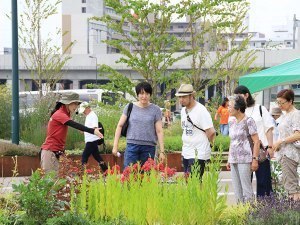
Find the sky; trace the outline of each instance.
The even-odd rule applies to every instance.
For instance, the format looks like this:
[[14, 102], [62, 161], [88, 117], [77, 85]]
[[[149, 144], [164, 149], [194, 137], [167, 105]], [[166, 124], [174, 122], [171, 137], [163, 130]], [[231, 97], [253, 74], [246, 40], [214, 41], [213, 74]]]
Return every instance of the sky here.
[[[300, 0], [249, 0], [250, 4], [249, 19], [249, 31], [255, 31], [266, 34], [266, 38], [271, 38], [272, 34], [272, 27], [281, 25], [285, 25], [289, 24], [289, 29], [292, 33], [292, 23], [293, 15], [296, 14], [296, 18], [300, 20]], [[3, 47], [11, 47], [11, 21], [4, 14], [10, 13], [11, 5], [11, 0], [0, 0], [0, 54], [3, 54]], [[57, 24], [61, 24], [61, 16], [57, 15], [49, 22], [49, 26], [45, 26], [54, 28], [51, 30], [43, 31], [46, 33], [53, 32], [57, 26]], [[24, 0], [19, 0], [19, 15], [22, 9], [22, 1]]]

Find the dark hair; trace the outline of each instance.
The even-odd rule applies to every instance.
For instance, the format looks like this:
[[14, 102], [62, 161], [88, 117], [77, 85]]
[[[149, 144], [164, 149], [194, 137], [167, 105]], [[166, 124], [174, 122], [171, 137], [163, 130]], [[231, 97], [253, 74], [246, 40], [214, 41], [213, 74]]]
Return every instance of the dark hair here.
[[290, 102], [291, 100], [293, 105], [294, 101], [294, 94], [293, 90], [289, 89], [285, 89], [281, 90], [277, 95], [277, 98], [283, 98]]
[[234, 100], [234, 109], [236, 110], [240, 110], [240, 112], [245, 113], [246, 105], [246, 103], [243, 97], [241, 96], [236, 96]]
[[247, 107], [249, 107], [255, 104], [255, 101], [252, 96], [249, 90], [246, 86], [241, 85], [239, 86], [234, 90], [234, 94], [248, 94], [248, 97], [246, 101], [247, 105]]
[[147, 82], [143, 81], [145, 82], [142, 82], [137, 85], [136, 85], [135, 89], [136, 91], [136, 95], [140, 94], [143, 90], [144, 91], [149, 94], [152, 95], [152, 89], [151, 85]]
[[52, 110], [50, 115], [52, 116], [63, 104], [64, 106], [64, 104], [60, 102], [56, 102], [56, 104], [53, 110]]
[[225, 96], [221, 105], [224, 107], [225, 107], [226, 103], [230, 100], [226, 97]]

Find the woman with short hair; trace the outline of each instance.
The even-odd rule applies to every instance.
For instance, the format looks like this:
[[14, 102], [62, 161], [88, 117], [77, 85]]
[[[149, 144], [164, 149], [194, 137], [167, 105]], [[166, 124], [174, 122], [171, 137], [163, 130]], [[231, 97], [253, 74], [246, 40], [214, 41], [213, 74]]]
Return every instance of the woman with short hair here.
[[[152, 93], [152, 89], [151, 85], [147, 82], [140, 82], [135, 88], [138, 101], [133, 103], [132, 110], [129, 119], [129, 124], [126, 137], [127, 142], [124, 159], [124, 168], [129, 166], [138, 162], [142, 165], [150, 158], [154, 159], [156, 148], [157, 140], [159, 144], [159, 158], [162, 162], [165, 158], [163, 138], [162, 117], [160, 108], [156, 105], [150, 102], [150, 100]], [[117, 126], [115, 133], [114, 143], [112, 152], [116, 157], [118, 154], [118, 144], [121, 134], [122, 128], [126, 121], [129, 104], [127, 104], [123, 111]]]
[[229, 130], [230, 144], [228, 161], [227, 165], [227, 169], [232, 171], [231, 172], [232, 181], [237, 202], [243, 202], [248, 201], [253, 198], [253, 192], [252, 188], [251, 177], [252, 171], [256, 171], [258, 168], [258, 160], [259, 146], [260, 144], [258, 136], [255, 122], [252, 118], [245, 115], [246, 104], [242, 96], [238, 96], [229, 101], [229, 115], [232, 117], [229, 121]]
[[300, 200], [300, 196], [299, 175], [297, 171], [300, 161], [300, 151], [299, 147], [297, 148], [294, 144], [295, 141], [300, 141], [300, 111], [295, 108], [294, 103], [294, 92], [289, 89], [282, 89], [277, 95], [277, 103], [280, 109], [286, 112], [282, 117], [281, 121], [278, 126], [279, 134], [280, 139], [276, 142], [273, 146], [274, 151], [278, 151], [277, 157], [282, 167], [282, 178], [284, 187], [287, 192], [292, 199], [296, 200]]

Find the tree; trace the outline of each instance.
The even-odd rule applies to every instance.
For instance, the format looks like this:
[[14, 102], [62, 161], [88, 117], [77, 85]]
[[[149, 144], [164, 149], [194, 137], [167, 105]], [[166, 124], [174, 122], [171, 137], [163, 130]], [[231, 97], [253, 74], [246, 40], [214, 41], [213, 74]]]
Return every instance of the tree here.
[[[53, 35], [48, 34], [44, 37], [41, 32], [43, 23], [48, 20], [52, 16], [57, 14], [57, 8], [61, 1], [61, 0], [50, 1], [46, 0], [25, 0], [24, 11], [20, 16], [20, 23], [19, 28], [20, 32], [19, 36], [21, 51], [20, 49], [20, 54], [24, 62], [27, 69], [31, 71], [32, 79], [40, 92], [40, 98], [42, 95], [42, 83], [45, 82], [46, 86], [46, 91], [51, 89], [62, 77], [62, 69], [67, 62], [71, 57], [65, 53], [70, 49], [73, 44], [72, 43], [62, 50], [60, 46], [54, 44]], [[54, 36], [59, 37], [64, 34], [58, 28]]]
[[[228, 80], [236, 79], [242, 72], [248, 69], [253, 60], [252, 55], [254, 54], [250, 53], [245, 58], [240, 54], [247, 49], [246, 48], [249, 41], [249, 37], [243, 41], [243, 44], [223, 51], [224, 40], [226, 40], [229, 35], [232, 43], [239, 33], [244, 31], [241, 27], [248, 9], [248, 5], [246, 1], [242, 0], [205, 0], [201, 1], [189, 0], [185, 0], [181, 2], [179, 17], [183, 17], [187, 16], [189, 19], [189, 25], [186, 29], [190, 32], [191, 38], [191, 69], [188, 74], [187, 78], [189, 83], [193, 84], [195, 89], [198, 93], [198, 95], [202, 96], [206, 86], [216, 84], [221, 80], [227, 79]], [[212, 54], [213, 50], [217, 54]], [[235, 58], [231, 61], [234, 54]], [[233, 35], [229, 33], [233, 31]], [[229, 62], [234, 62], [233, 64]]]
[[[185, 42], [169, 32], [170, 25], [174, 15], [177, 13], [179, 4], [170, 4], [170, 0], [164, 1], [163, 4], [152, 3], [148, 3], [148, 0], [142, 0], [138, 1], [132, 0], [125, 1], [113, 0], [107, 0], [106, 5], [114, 9], [119, 17], [114, 17], [108, 14], [100, 18], [92, 18], [95, 20], [100, 20], [107, 24], [109, 31], [115, 34], [119, 34], [122, 38], [116, 40], [110, 38], [105, 41], [108, 45], [118, 49], [122, 55], [121, 59], [116, 63], [124, 63], [131, 69], [137, 72], [147, 81], [151, 83], [153, 88], [153, 101], [157, 103], [164, 98], [158, 98], [158, 89], [159, 85], [166, 84], [168, 89], [178, 86], [178, 82], [183, 75], [180, 71], [166, 74], [168, 69], [176, 62], [185, 57], [190, 53], [176, 54], [185, 46]], [[102, 68], [101, 71], [109, 72], [107, 67]], [[124, 29], [124, 27], [129, 27], [129, 30]]]
[[[217, 29], [217, 36], [219, 40], [216, 51], [217, 59], [218, 62], [216, 72], [216, 77], [224, 81], [224, 95], [229, 96], [234, 94], [233, 91], [237, 86], [239, 77], [250, 71], [249, 70], [251, 65], [255, 59], [255, 50], [248, 50], [250, 38], [251, 40], [252, 36], [245, 32], [247, 28], [244, 23], [249, 7], [249, 3], [242, 1], [244, 2], [235, 2], [231, 4], [226, 4], [227, 11], [232, 13], [227, 17], [229, 22], [230, 22], [230, 26], [222, 29]], [[235, 41], [239, 38], [240, 39], [242, 35], [244, 37], [238, 45]]]

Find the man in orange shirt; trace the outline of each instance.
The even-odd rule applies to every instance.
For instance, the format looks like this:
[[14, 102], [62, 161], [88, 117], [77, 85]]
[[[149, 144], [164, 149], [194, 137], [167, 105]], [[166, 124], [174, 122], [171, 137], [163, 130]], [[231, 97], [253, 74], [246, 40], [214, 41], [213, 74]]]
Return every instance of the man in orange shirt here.
[[228, 107], [229, 101], [227, 97], [225, 97], [222, 103], [222, 104], [218, 109], [215, 115], [215, 120], [219, 119], [218, 118], [219, 115], [220, 117], [220, 131], [222, 135], [227, 135], [229, 134], [228, 117], [229, 119]]

